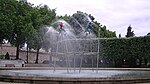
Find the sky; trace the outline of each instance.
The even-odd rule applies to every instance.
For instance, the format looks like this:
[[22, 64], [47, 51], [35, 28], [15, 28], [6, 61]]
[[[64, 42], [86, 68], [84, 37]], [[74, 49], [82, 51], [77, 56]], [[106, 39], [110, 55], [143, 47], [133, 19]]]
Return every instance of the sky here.
[[103, 25], [104, 25], [111, 31], [116, 31], [116, 33], [117, 37], [120, 33], [122, 37], [126, 37], [125, 36], [127, 32], [127, 28], [130, 24], [134, 32], [135, 36], [142, 36], [147, 35], [150, 31], [150, 0], [28, 0], [26, 1], [30, 2], [35, 5], [44, 4], [42, 5], [47, 5], [50, 7], [48, 8], [55, 9], [56, 7], [56, 11], [57, 15], [66, 15], [64, 14], [71, 15], [76, 12], [78, 11], [87, 12], [85, 13], [90, 14], [94, 16], [96, 21], [97, 21]]

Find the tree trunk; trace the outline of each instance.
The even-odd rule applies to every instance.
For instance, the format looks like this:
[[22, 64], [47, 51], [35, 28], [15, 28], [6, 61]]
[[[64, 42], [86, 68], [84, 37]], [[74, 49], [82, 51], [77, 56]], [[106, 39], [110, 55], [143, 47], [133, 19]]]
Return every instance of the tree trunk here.
[[140, 58], [139, 61], [139, 68], [142, 64], [142, 58]]
[[35, 63], [38, 64], [38, 62], [39, 52], [40, 48], [37, 49], [36, 59]]
[[29, 49], [28, 48], [28, 43], [27, 45], [27, 58], [26, 62], [28, 63], [28, 53]]
[[19, 58], [19, 45], [17, 45], [16, 54], [16, 60], [20, 59]]
[[144, 65], [147, 66], [147, 62], [148, 63], [146, 58], [144, 58]]

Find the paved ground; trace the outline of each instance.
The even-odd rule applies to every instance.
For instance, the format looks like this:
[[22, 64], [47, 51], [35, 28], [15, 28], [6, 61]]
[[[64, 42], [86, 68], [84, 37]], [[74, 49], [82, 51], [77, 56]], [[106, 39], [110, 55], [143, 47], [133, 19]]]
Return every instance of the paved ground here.
[[[28, 83], [12, 83], [4, 82], [0, 82], [0, 84], [30, 84]], [[150, 84], [150, 83], [135, 83], [138, 84]]]
[[28, 83], [14, 83], [4, 82], [0, 82], [0, 84], [30, 84]]
[[150, 83], [135, 83], [138, 84], [150, 84]]

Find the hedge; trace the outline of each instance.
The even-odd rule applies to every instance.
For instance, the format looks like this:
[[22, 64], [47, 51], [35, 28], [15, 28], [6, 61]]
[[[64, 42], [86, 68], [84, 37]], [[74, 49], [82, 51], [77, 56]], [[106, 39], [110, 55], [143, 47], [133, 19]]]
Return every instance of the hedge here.
[[147, 65], [149, 60], [150, 60], [150, 36], [143, 36], [145, 37], [140, 37], [124, 38], [113, 38], [99, 39], [100, 41], [101, 46], [100, 51], [100, 56], [101, 56], [106, 59], [109, 60], [110, 63], [114, 63], [112, 64], [116, 67], [122, 67], [123, 65], [127, 65], [129, 67], [135, 67], [143, 65], [141, 64]]

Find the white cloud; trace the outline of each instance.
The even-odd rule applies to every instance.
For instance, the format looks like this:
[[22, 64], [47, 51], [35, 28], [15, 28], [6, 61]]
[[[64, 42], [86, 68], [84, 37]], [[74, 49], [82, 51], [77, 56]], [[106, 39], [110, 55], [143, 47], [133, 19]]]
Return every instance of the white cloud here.
[[27, 0], [30, 2], [36, 5], [40, 4], [41, 3], [48, 5], [48, 6], [53, 9], [56, 8], [58, 9], [56, 11], [58, 15], [63, 15], [67, 14], [71, 15], [77, 11], [82, 11], [93, 15], [96, 19], [97, 20], [104, 25], [106, 25], [109, 30], [116, 31], [117, 35], [120, 33], [123, 35], [121, 36], [125, 36], [127, 28], [130, 24], [132, 25], [134, 32], [136, 36], [146, 35], [149, 31], [150, 32], [149, 28], [150, 26], [149, 21], [150, 23], [150, 9], [149, 0]]

